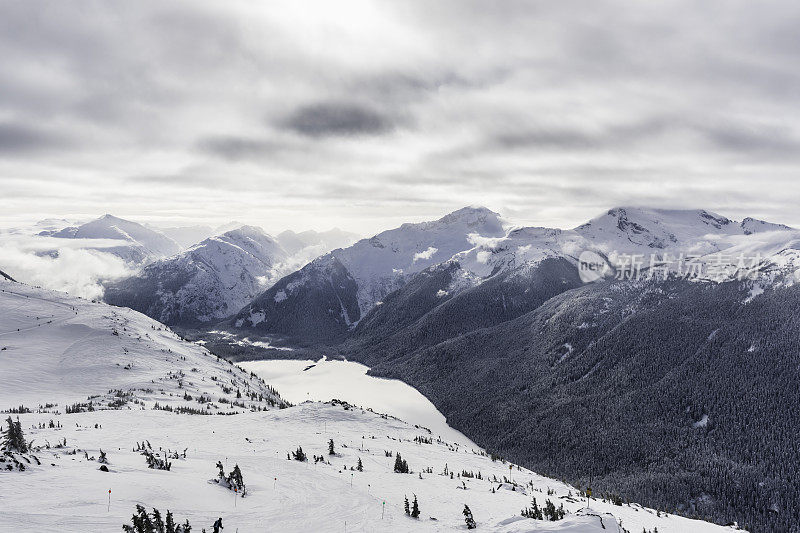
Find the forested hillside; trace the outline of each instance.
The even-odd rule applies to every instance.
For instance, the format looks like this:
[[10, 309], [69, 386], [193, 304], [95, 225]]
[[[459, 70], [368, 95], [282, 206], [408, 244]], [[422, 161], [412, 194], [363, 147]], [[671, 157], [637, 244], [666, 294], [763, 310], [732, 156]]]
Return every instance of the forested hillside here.
[[[696, 283], [676, 280], [665, 282], [618, 282], [594, 284], [566, 291], [519, 318], [467, 333], [434, 345], [364, 343], [346, 354], [372, 365], [374, 374], [403, 379], [428, 396], [454, 426], [479, 443], [541, 472], [666, 509], [725, 523], [736, 520], [755, 531], [795, 531], [800, 519], [800, 492], [797, 485], [800, 454], [796, 442], [800, 418], [792, 407], [800, 402], [797, 384], [800, 379], [800, 287], [773, 288], [753, 298], [748, 283]], [[423, 316], [412, 328], [435, 329]]]

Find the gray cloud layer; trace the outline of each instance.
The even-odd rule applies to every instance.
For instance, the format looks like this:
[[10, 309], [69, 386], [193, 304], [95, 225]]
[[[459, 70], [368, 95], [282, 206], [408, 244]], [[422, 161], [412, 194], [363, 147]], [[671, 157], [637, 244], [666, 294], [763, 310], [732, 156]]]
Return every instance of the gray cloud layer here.
[[710, 208], [735, 217], [751, 215], [799, 225], [800, 172], [800, 5], [790, 1], [660, 1], [633, 3], [613, 0], [400, 2], [272, 2], [259, 7], [243, 2], [61, 2], [0, 0], [0, 215], [9, 219], [108, 212], [176, 223], [238, 219], [269, 227], [326, 227], [333, 223], [364, 233], [408, 219], [430, 217], [465, 204], [482, 204], [536, 224], [572, 225], [615, 204]]

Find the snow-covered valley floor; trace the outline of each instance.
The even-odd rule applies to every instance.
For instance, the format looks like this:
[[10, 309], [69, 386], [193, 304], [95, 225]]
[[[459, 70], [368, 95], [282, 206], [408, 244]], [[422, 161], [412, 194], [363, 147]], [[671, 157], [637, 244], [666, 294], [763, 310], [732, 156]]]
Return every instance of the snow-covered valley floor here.
[[477, 448], [477, 446], [461, 433], [448, 426], [445, 418], [427, 398], [414, 388], [400, 381], [380, 378], [367, 375], [368, 367], [355, 362], [323, 358], [317, 361], [305, 360], [272, 360], [243, 362], [238, 365], [256, 374], [280, 391], [282, 397], [290, 402], [298, 404], [308, 400], [325, 402], [336, 398], [358, 406], [368, 407], [377, 412], [391, 415], [410, 423], [419, 425], [431, 430], [433, 435], [447, 441]]
[[[194, 344], [182, 341], [167, 328], [138, 313], [9, 282], [2, 282], [0, 296], [0, 409], [24, 407], [34, 412], [2, 415], [17, 420], [34, 449], [27, 453], [8, 451], [0, 464], [0, 532], [118, 532], [130, 519], [136, 504], [172, 512], [179, 523], [188, 518], [197, 533], [222, 516], [225, 532], [465, 531], [464, 504], [472, 509], [479, 531], [554, 531], [578, 533], [654, 529], [662, 533], [731, 531], [724, 527], [662, 514], [637, 506], [592, 500], [588, 510], [574, 488], [490, 457], [470, 444], [458, 446], [396, 418], [347, 405], [310, 402], [281, 410], [282, 400], [265, 382]], [[548, 499], [567, 510], [566, 518], [553, 523], [519, 516], [534, 496], [541, 508]], [[248, 491], [245, 498], [210, 480], [217, 478], [217, 460], [227, 472], [239, 465]], [[177, 452], [169, 471], [148, 468], [145, 457], [135, 447], [147, 440], [155, 453]], [[416, 496], [420, 509], [419, 520], [407, 517], [403, 508], [404, 497]], [[323, 365], [316, 379], [339, 375], [355, 368]], [[294, 369], [282, 378], [292, 399], [310, 384], [289, 385]], [[393, 472], [397, 452], [408, 464], [411, 474]], [[286, 458], [300, 445], [308, 456], [307, 463]], [[100, 449], [107, 455], [109, 472], [100, 470]], [[339, 380], [351, 387], [362, 387], [359, 381]], [[328, 440], [333, 439], [335, 455], [328, 454]], [[379, 386], [401, 387], [396, 381]], [[398, 396], [397, 404], [411, 403]], [[364, 471], [355, 469], [360, 459]]]

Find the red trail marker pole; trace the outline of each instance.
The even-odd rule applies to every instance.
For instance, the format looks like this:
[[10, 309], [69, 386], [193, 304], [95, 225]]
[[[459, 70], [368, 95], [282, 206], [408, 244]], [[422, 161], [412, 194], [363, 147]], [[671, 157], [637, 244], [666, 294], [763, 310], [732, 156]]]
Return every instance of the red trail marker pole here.
[[108, 492], [108, 507], [107, 512], [110, 512], [111, 494], [111, 489], [109, 489]]

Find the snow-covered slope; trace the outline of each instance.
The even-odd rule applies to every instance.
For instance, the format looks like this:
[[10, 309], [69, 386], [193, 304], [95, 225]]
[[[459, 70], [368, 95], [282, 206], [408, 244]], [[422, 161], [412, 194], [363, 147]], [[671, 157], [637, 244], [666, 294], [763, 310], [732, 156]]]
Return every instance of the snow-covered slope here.
[[[92, 302], [60, 293], [8, 281], [0, 281], [0, 410], [21, 405], [32, 408], [49, 403], [59, 403], [59, 410], [74, 402], [91, 403], [96, 409], [115, 403], [133, 406], [140, 402], [149, 407], [153, 402], [181, 398], [174, 406], [222, 412], [237, 410], [229, 402], [236, 400], [236, 390], [256, 392], [262, 401], [246, 399], [247, 408], [267, 407], [283, 402], [275, 393], [258, 379], [209, 353], [205, 348], [182, 340], [165, 326], [133, 310]], [[212, 403], [197, 403], [200, 397], [212, 399]], [[193, 400], [183, 400], [184, 393], [191, 395]], [[228, 403], [214, 403], [224, 398]]]
[[[130, 518], [136, 504], [173, 512], [180, 523], [188, 519], [196, 532], [221, 518], [226, 531], [336, 532], [343, 531], [449, 531], [466, 529], [461, 511], [469, 504], [480, 530], [501, 532], [552, 531], [582, 533], [647, 529], [668, 532], [721, 532], [731, 529], [661, 513], [632, 504], [620, 506], [594, 498], [587, 505], [574, 488], [488, 456], [485, 452], [436, 440], [426, 429], [340, 402], [306, 404], [279, 410], [279, 396], [257, 378], [176, 337], [163, 326], [134, 311], [117, 309], [10, 282], [0, 282], [0, 407], [32, 407], [33, 413], [12, 414], [34, 447], [27, 454], [9, 450], [2, 457], [0, 492], [4, 528], [15, 531], [95, 533], [119, 530]], [[534, 497], [541, 508], [547, 500], [563, 506], [567, 517], [557, 522], [536, 521], [519, 515]], [[217, 461], [228, 473], [238, 464], [247, 488], [245, 497], [209, 480], [217, 478]], [[157, 455], [170, 458], [170, 470], [151, 469], [137, 448], [142, 442]], [[403, 498], [419, 500], [419, 520], [404, 515]], [[393, 472], [397, 453], [407, 462], [412, 474]], [[307, 462], [286, 459], [300, 445], [309, 457]], [[237, 413], [226, 416], [191, 415], [195, 413]], [[334, 440], [334, 455], [328, 453], [328, 440]], [[99, 464], [101, 449], [106, 454], [107, 464]]]
[[136, 309], [167, 324], [189, 324], [221, 319], [235, 313], [267, 287], [271, 281], [284, 272], [279, 267], [289, 256], [275, 239], [256, 227], [243, 226], [218, 236], [211, 237], [178, 255], [152, 263], [133, 276], [107, 285], [105, 295], [106, 302]]
[[69, 227], [56, 231], [42, 231], [39, 235], [60, 238], [120, 241], [118, 245], [113, 243], [99, 250], [119, 256], [131, 265], [139, 265], [177, 253], [181, 248], [177, 243], [159, 231], [134, 222], [107, 214], [99, 218], [82, 225]]
[[[386, 295], [403, 285], [407, 277], [450, 258], [456, 253], [473, 248], [475, 239], [503, 237], [504, 233], [499, 215], [485, 208], [467, 207], [451, 213], [436, 221], [402, 225], [323, 256], [282, 280], [254, 301], [238, 315], [233, 324], [236, 328], [254, 328], [295, 336], [297, 328], [313, 327], [318, 339], [332, 338], [347, 331]], [[302, 324], [298, 321], [285, 322], [288, 316], [311, 321]]]

